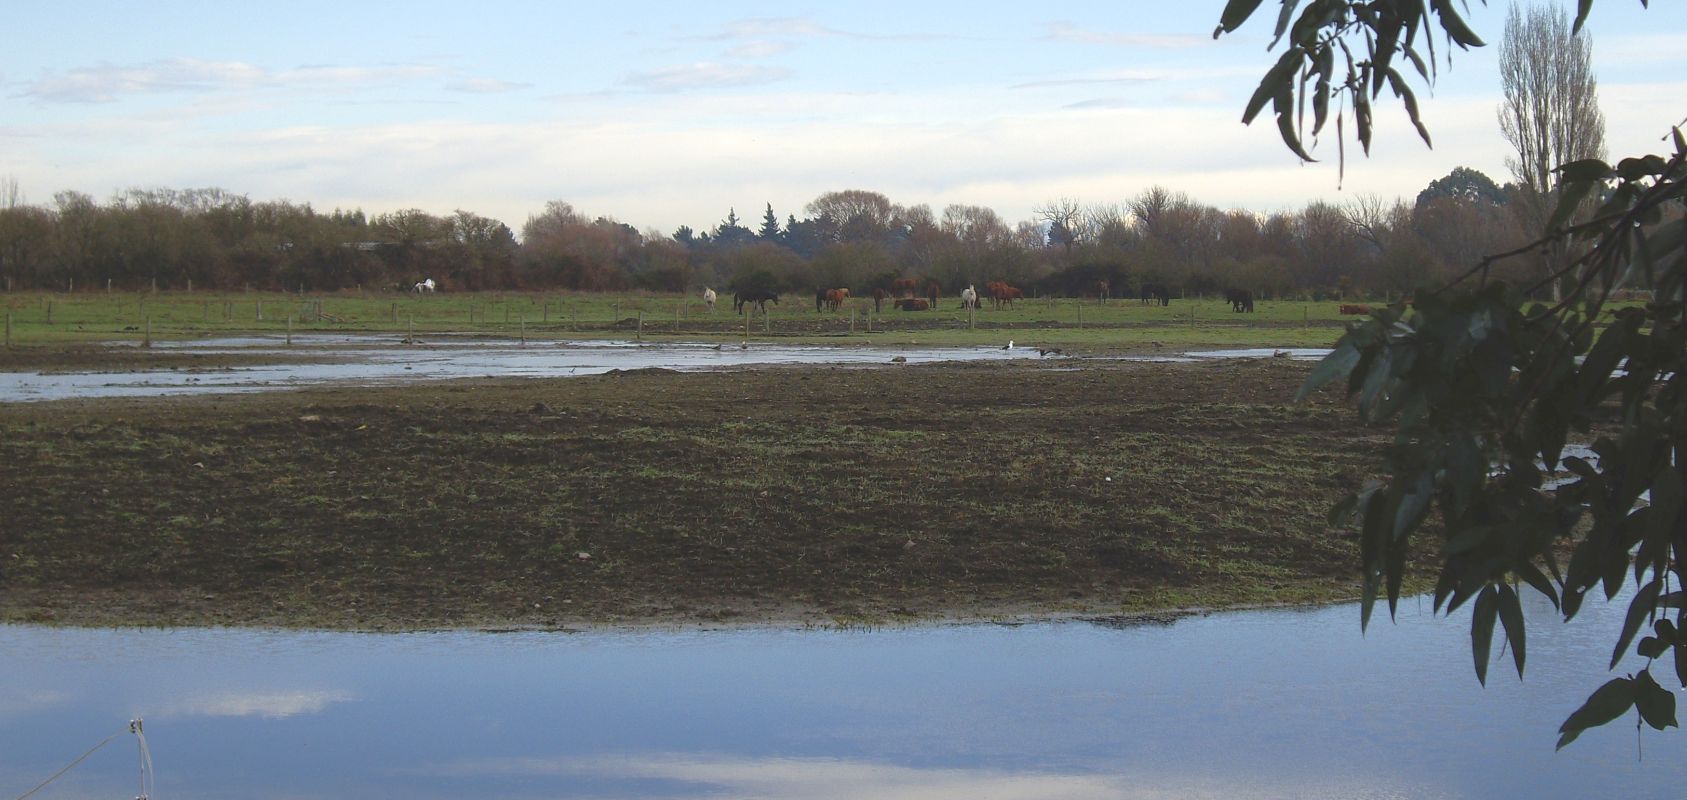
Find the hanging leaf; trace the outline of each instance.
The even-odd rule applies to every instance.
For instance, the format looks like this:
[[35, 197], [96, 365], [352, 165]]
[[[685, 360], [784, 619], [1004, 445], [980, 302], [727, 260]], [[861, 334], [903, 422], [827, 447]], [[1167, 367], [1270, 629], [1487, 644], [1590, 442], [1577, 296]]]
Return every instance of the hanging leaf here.
[[1526, 637], [1524, 617], [1519, 598], [1516, 593], [1510, 586], [1502, 584], [1499, 588], [1498, 598], [1499, 618], [1505, 630], [1519, 678], [1523, 676], [1526, 657]]
[[1674, 694], [1660, 686], [1651, 675], [1649, 670], [1642, 670], [1635, 678], [1635, 705], [1644, 721], [1656, 730], [1661, 731], [1668, 727], [1678, 727], [1675, 714], [1676, 704]]
[[1561, 735], [1556, 746], [1560, 750], [1575, 740], [1586, 729], [1606, 724], [1620, 717], [1635, 704], [1635, 689], [1633, 680], [1629, 678], [1618, 678], [1608, 682], [1595, 691], [1582, 706], [1570, 715], [1559, 729]]
[[1485, 686], [1486, 677], [1490, 654], [1493, 630], [1499, 609], [1495, 592], [1492, 586], [1488, 586], [1478, 594], [1472, 611], [1471, 630], [1472, 652], [1475, 664], [1475, 669], [1479, 682]]
[[1609, 668], [1614, 669], [1626, 653], [1629, 645], [1646, 619], [1654, 613], [1657, 607], [1656, 601], [1662, 588], [1662, 583], [1654, 579], [1637, 592], [1631, 601], [1620, 636], [1613, 653]]
[[1218, 28], [1213, 32], [1213, 38], [1217, 39], [1221, 34], [1236, 31], [1257, 9], [1263, 0], [1230, 0], [1223, 11]]

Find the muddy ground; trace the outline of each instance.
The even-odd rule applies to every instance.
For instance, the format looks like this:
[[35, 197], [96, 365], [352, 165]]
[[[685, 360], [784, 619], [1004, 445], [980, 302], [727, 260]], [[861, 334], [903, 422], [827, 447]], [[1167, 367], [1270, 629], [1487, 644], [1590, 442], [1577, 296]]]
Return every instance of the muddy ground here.
[[1330, 396], [1290, 402], [1310, 366], [1279, 359], [1179, 364], [1054, 359], [1039, 362], [757, 369], [687, 375], [659, 370], [550, 380], [510, 380], [225, 396], [0, 405], [0, 620], [87, 625], [267, 625], [381, 630], [445, 627], [569, 627], [604, 624], [874, 624], [915, 619], [1127, 614], [1172, 609], [1323, 600], [1355, 594], [1357, 555], [1352, 541], [1324, 527], [1326, 509], [1374, 466], [1383, 439]]

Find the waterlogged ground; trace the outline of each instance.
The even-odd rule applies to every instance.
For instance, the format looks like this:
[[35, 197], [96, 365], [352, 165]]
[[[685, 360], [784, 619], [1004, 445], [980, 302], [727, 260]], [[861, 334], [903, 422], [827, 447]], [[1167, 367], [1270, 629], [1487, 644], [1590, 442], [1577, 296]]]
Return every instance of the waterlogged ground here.
[[635, 622], [850, 621], [1133, 611], [1351, 596], [1356, 558], [1351, 542], [1323, 526], [1330, 501], [1360, 484], [1382, 441], [1329, 396], [1290, 402], [1309, 366], [1286, 357], [1166, 363], [1052, 357], [876, 366], [747, 367], [694, 373], [650, 370], [556, 379], [475, 380], [174, 398], [124, 398], [7, 405], [0, 424], [0, 619], [83, 624], [226, 624], [362, 628], [565, 626]]
[[[0, 359], [0, 403], [96, 397], [122, 397], [251, 392], [326, 385], [373, 386], [468, 378], [591, 376], [621, 370], [656, 369], [699, 371], [758, 365], [864, 365], [1077, 357], [1079, 352], [1015, 342], [985, 346], [876, 347], [860, 342], [843, 345], [806, 345], [764, 340], [732, 342], [650, 342], [619, 340], [528, 341], [486, 337], [313, 334], [290, 337], [250, 336], [161, 342], [147, 349], [124, 345], [56, 352], [60, 360], [43, 369], [43, 362], [10, 352], [10, 361]], [[1235, 358], [1288, 357], [1303, 360], [1321, 358], [1328, 349], [1231, 349], [1182, 352], [1161, 347], [1156, 351], [1088, 356], [1129, 360], [1170, 361]]]

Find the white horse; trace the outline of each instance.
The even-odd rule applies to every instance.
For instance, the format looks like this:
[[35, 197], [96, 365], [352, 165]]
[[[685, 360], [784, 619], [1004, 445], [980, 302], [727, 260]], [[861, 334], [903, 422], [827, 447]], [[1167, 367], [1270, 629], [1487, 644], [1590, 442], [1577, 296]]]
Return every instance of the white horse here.
[[702, 296], [711, 314], [715, 311], [715, 306], [717, 298], [716, 292], [711, 288], [705, 287]]
[[431, 278], [426, 279], [416, 283], [413, 288], [413, 292], [418, 293], [431, 293], [436, 291], [437, 285], [435, 281]]
[[966, 289], [961, 292], [961, 298], [964, 310], [971, 310], [977, 307], [977, 294], [973, 286], [969, 285]]

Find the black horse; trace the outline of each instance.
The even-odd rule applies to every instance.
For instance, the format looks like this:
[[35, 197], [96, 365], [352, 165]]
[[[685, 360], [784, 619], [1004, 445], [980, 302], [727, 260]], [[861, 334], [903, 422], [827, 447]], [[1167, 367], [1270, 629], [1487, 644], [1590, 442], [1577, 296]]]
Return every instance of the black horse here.
[[1156, 284], [1144, 284], [1141, 288], [1140, 298], [1142, 304], [1151, 304], [1156, 301], [1162, 306], [1169, 306], [1169, 290], [1164, 285]]
[[1247, 290], [1228, 290], [1225, 294], [1226, 299], [1232, 306], [1234, 311], [1238, 313], [1245, 312], [1251, 313], [1255, 311], [1253, 294]]
[[753, 302], [762, 313], [766, 313], [765, 305], [769, 300], [778, 305], [779, 299], [778, 293], [764, 290], [749, 290], [734, 293], [734, 305], [735, 313], [744, 313], [745, 305]]

